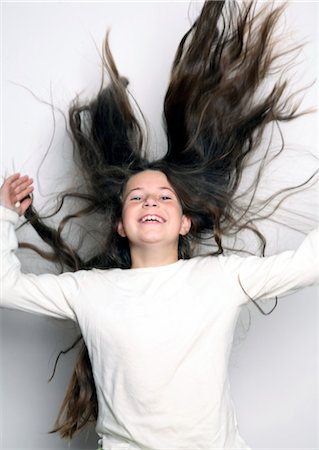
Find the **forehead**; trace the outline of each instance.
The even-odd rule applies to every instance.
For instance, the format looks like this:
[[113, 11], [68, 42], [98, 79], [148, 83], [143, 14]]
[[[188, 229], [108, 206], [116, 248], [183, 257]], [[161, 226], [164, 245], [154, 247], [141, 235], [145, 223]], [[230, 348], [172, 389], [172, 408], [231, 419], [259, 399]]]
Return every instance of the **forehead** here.
[[137, 188], [146, 189], [152, 188], [153, 189], [161, 188], [165, 187], [169, 188], [173, 190], [173, 188], [169, 182], [166, 176], [163, 172], [150, 170], [147, 170], [132, 176], [128, 181], [125, 188], [125, 193]]

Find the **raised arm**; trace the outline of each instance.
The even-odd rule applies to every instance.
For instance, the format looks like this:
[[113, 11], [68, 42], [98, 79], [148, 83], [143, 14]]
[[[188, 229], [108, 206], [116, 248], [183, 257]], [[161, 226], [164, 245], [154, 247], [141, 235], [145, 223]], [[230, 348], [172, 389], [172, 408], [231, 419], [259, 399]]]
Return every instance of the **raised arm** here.
[[1, 261], [0, 280], [1, 284], [0, 299], [0, 306], [14, 309], [43, 314], [58, 318], [65, 318], [76, 320], [75, 303], [80, 287], [80, 280], [86, 276], [86, 272], [68, 273], [60, 275], [46, 274], [42, 275], [22, 274], [20, 267], [20, 263], [15, 254], [18, 244], [14, 227], [20, 215], [24, 213], [32, 201], [29, 195], [33, 189], [32, 179], [27, 176], [16, 174], [7, 178], [0, 189], [0, 218], [1, 222], [0, 237]]
[[319, 282], [319, 258], [318, 254], [319, 240], [319, 228], [311, 231], [308, 235], [296, 250], [286, 251], [279, 254], [263, 258], [257, 257], [248, 257], [244, 258], [235, 256], [220, 258], [221, 264], [224, 270], [234, 282], [244, 302], [251, 298], [255, 300], [288, 294], [302, 288], [315, 284]]

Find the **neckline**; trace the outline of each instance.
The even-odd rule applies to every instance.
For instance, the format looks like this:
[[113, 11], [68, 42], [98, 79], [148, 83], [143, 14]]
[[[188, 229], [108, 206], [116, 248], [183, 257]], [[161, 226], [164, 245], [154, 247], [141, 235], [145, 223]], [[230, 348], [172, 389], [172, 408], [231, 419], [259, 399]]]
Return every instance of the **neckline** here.
[[127, 269], [123, 269], [126, 271], [131, 273], [135, 272], [133, 273], [151, 272], [169, 270], [179, 266], [180, 265], [185, 261], [184, 259], [180, 259], [175, 262], [159, 266], [143, 267], [133, 268]]

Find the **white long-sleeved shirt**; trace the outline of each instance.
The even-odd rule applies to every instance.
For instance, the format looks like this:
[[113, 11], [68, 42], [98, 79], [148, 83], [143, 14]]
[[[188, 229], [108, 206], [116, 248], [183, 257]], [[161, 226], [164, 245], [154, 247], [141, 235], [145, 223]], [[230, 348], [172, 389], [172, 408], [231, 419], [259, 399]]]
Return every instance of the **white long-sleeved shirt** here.
[[99, 415], [96, 429], [102, 440], [104, 449], [178, 450], [249, 449], [238, 432], [236, 418], [230, 395], [227, 368], [236, 322], [242, 305], [249, 301], [249, 297], [256, 299], [279, 295], [317, 282], [319, 278], [317, 249], [318, 243], [318, 231], [312, 231], [296, 251], [288, 251], [268, 258], [230, 256], [198, 257], [159, 267], [150, 268], [79, 271], [75, 273], [34, 275], [21, 273], [20, 264], [14, 253], [18, 245], [14, 229], [18, 216], [14, 211], [0, 207], [2, 264], [1, 283], [1, 306], [77, 321], [80, 327], [90, 355], [99, 404]]

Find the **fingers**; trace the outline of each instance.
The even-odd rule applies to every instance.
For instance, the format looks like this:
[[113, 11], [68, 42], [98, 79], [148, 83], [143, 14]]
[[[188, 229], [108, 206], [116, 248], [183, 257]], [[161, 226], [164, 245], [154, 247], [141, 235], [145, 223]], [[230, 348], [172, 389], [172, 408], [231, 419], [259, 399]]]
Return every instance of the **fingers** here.
[[12, 176], [12, 180], [10, 180], [10, 191], [11, 201], [15, 204], [22, 201], [33, 191], [33, 179], [32, 179], [26, 175], [27, 176], [20, 176], [19, 174], [15, 174]]
[[11, 200], [14, 205], [15, 209], [19, 215], [23, 215], [32, 202], [30, 195], [33, 190], [33, 179], [26, 175], [21, 177], [19, 174], [14, 174], [12, 178], [10, 188], [10, 192]]
[[32, 202], [32, 198], [29, 196], [28, 196], [21, 202], [19, 208], [18, 206], [17, 211], [19, 215], [23, 215], [31, 204]]
[[32, 178], [26, 175], [22, 176], [18, 173], [15, 173], [7, 178], [4, 182], [0, 189], [0, 203], [9, 208], [13, 209], [20, 215], [24, 214], [26, 210], [32, 202], [32, 198], [30, 196], [34, 188]]
[[14, 174], [13, 174], [5, 179], [5, 183], [9, 183], [10, 184], [15, 180], [16, 180], [20, 177], [21, 177], [20, 173], [16, 173]]

